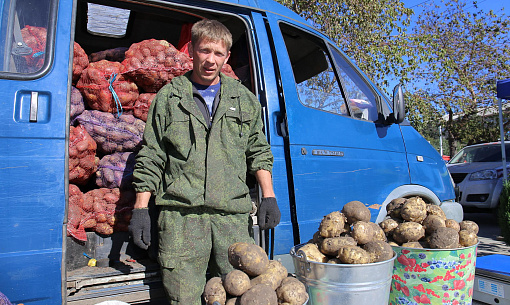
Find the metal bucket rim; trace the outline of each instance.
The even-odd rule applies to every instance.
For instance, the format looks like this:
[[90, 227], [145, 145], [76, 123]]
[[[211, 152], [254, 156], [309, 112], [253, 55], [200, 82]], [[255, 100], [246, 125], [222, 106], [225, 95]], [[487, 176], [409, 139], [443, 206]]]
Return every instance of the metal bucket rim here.
[[405, 247], [401, 246], [393, 246], [393, 245], [390, 247], [395, 248], [410, 249], [416, 251], [429, 251], [433, 252], [440, 251], [448, 251], [465, 250], [471, 248], [476, 248], [479, 244], [480, 242], [475, 243], [477, 244], [467, 247], [463, 247], [447, 249], [443, 249], [425, 248]]
[[334, 264], [317, 262], [313, 261], [309, 261], [305, 256], [298, 255], [296, 251], [296, 247], [298, 249], [307, 244], [308, 243], [303, 243], [292, 247], [290, 251], [290, 255], [303, 262], [313, 264], [329, 266], [340, 267], [349, 267], [370, 266], [375, 266], [388, 263], [395, 260], [397, 256], [396, 252], [393, 249], [393, 257], [390, 259], [384, 261], [371, 263], [363, 264]]

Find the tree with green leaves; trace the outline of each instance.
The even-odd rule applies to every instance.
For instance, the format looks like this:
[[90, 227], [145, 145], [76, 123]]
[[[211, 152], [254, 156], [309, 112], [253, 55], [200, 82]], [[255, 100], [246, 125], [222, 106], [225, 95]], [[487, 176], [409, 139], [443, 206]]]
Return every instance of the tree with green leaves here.
[[408, 39], [406, 35], [406, 29], [410, 22], [413, 12], [410, 8], [405, 8], [403, 2], [399, 0], [319, 0], [315, 1], [303, 0], [276, 0], [313, 23], [315, 27], [334, 40], [349, 57], [356, 61], [357, 65], [376, 83], [382, 88], [387, 88], [391, 79], [396, 79], [404, 81], [408, 80], [408, 67], [415, 64], [413, 51], [406, 47]]
[[[411, 124], [420, 131], [431, 125], [432, 129], [437, 130], [440, 124], [446, 131], [449, 149], [453, 154], [456, 150], [456, 142], [464, 145], [499, 140], [499, 131], [495, 80], [510, 77], [510, 47], [509, 38], [510, 20], [503, 14], [496, 14], [492, 11], [484, 12], [478, 9], [476, 3], [468, 4], [461, 0], [450, 0], [424, 9], [413, 28], [411, 44], [420, 56], [420, 64], [413, 74], [412, 88], [407, 100]], [[506, 118], [505, 127], [510, 123]], [[475, 8], [475, 12], [468, 9]]]

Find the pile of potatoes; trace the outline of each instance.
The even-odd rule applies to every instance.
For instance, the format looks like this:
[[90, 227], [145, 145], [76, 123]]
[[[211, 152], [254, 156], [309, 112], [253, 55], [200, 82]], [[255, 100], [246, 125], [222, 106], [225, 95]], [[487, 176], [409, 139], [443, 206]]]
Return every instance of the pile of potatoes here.
[[361, 201], [351, 201], [344, 205], [341, 211], [335, 211], [325, 216], [322, 220], [318, 230], [307, 244], [298, 249], [298, 255], [302, 255], [306, 256], [307, 260], [321, 263], [340, 264], [365, 264], [384, 261], [392, 258], [394, 253], [382, 228], [375, 223], [370, 222], [371, 214], [368, 208]]
[[410, 198], [397, 198], [391, 201], [386, 207], [387, 215], [385, 219], [379, 224], [390, 241], [390, 244], [405, 247], [440, 249], [449, 249], [473, 246], [478, 243], [478, 239], [477, 235], [479, 228], [475, 222], [466, 220], [459, 222], [447, 218], [444, 212], [438, 205], [428, 204], [420, 197], [412, 197]]
[[222, 305], [303, 305], [308, 299], [308, 295], [306, 291], [306, 287], [297, 279], [288, 275], [288, 271], [280, 262], [273, 260], [269, 260], [264, 250], [260, 247], [253, 244], [239, 242], [231, 245], [228, 250], [228, 259], [234, 270], [220, 277], [212, 277], [206, 284], [203, 295], [205, 301], [207, 305], [212, 305], [215, 301]]

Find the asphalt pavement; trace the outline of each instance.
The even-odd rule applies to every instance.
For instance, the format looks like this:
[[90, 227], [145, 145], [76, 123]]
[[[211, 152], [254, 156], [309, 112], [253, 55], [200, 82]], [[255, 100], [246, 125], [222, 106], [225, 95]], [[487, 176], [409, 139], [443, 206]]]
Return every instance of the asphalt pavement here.
[[[480, 228], [478, 235], [479, 239], [479, 243], [477, 251], [477, 257], [479, 257], [494, 254], [510, 255], [510, 246], [505, 243], [502, 239], [501, 232], [498, 222], [497, 215], [493, 213], [464, 213], [464, 220], [471, 220], [476, 222]], [[472, 305], [487, 305], [487, 304], [474, 299]]]

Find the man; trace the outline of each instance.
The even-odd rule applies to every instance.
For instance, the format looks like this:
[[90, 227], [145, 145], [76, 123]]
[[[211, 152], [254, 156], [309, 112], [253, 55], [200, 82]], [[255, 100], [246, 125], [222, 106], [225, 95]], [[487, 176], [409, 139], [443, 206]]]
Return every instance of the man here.
[[144, 135], [144, 145], [137, 155], [134, 173], [134, 185], [137, 195], [130, 227], [134, 242], [140, 247], [146, 249], [150, 243], [150, 219], [147, 207], [151, 195], [155, 195], [155, 202], [161, 209], [158, 221], [159, 239], [158, 259], [161, 265], [164, 286], [172, 304], [201, 305], [201, 295], [206, 282], [205, 275], [208, 267], [213, 276], [224, 274], [232, 270], [227, 257], [228, 247], [235, 242], [253, 242], [249, 213], [252, 208], [246, 177], [247, 172], [254, 174], [262, 191], [262, 198], [257, 219], [261, 229], [273, 228], [280, 222], [280, 214], [273, 191], [271, 174], [273, 158], [270, 148], [262, 131], [261, 105], [254, 95], [236, 80], [219, 73], [229, 57], [232, 38], [227, 28], [218, 21], [202, 20], [193, 25], [190, 52], [193, 58], [193, 70], [183, 76], [175, 78], [158, 92], [151, 106]]

